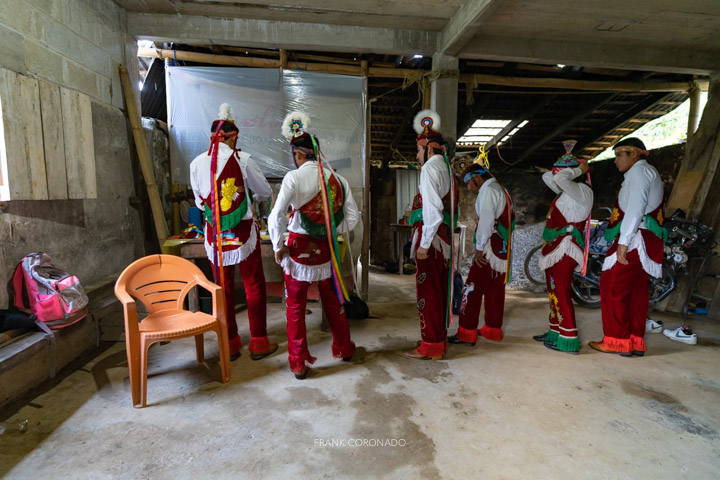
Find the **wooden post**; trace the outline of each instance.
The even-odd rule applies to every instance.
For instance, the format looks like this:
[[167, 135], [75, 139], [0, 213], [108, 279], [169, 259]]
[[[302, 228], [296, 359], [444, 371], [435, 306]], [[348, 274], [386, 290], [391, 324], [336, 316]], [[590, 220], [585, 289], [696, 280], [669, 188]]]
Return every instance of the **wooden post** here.
[[689, 108], [688, 121], [687, 140], [694, 134], [698, 127], [700, 120], [700, 100], [701, 90], [697, 84], [694, 84], [689, 91], [690, 103]]
[[142, 127], [139, 114], [134, 99], [127, 69], [123, 65], [119, 65], [120, 78], [123, 90], [127, 113], [132, 129], [140, 164], [147, 189], [153, 217], [156, 233], [161, 251], [164, 243], [169, 234], [160, 197], [156, 183], [147, 145], [144, 130]]
[[281, 49], [280, 52], [280, 68], [284, 70], [285, 69], [287, 69], [288, 65], [287, 54], [287, 50], [285, 49]]
[[[369, 278], [369, 251], [370, 229], [370, 167], [371, 145], [371, 104], [369, 99], [366, 95], [365, 130], [365, 148], [364, 177], [363, 202], [363, 233], [361, 253], [361, 259], [362, 273], [360, 295], [362, 299], [368, 300]], [[366, 82], [366, 86], [369, 91], [367, 84], [369, 81], [367, 60], [363, 60], [361, 63], [362, 72]]]

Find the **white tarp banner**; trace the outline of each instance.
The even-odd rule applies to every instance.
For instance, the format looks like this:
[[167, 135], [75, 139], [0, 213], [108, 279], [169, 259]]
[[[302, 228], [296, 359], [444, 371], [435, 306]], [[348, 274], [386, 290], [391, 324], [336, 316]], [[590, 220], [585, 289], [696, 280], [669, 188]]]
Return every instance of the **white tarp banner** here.
[[334, 167], [352, 186], [359, 205], [363, 199], [359, 192], [364, 183], [366, 82], [365, 78], [298, 71], [271, 69], [202, 67], [171, 67], [166, 68], [167, 101], [172, 181], [184, 185], [189, 184], [189, 163], [199, 154], [208, 150], [211, 124], [217, 117], [221, 103], [229, 103], [239, 131], [238, 147], [252, 156], [268, 178], [283, 177], [286, 172], [294, 168], [287, 139], [281, 135], [281, 126], [286, 113], [295, 110], [305, 111], [311, 119], [311, 127], [307, 130], [318, 137], [323, 160]]

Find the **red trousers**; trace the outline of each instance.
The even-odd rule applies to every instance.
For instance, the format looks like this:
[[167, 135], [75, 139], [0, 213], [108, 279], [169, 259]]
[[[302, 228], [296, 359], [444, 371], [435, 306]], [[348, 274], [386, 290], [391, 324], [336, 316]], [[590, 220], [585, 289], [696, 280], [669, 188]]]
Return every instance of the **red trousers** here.
[[[496, 271], [489, 265], [479, 266], [473, 261], [464, 287], [457, 336], [461, 341], [473, 343], [477, 341], [478, 334], [491, 340], [500, 341], [503, 337], [502, 329], [505, 297], [505, 274]], [[485, 298], [485, 306], [484, 325], [479, 331], [477, 330], [483, 298]]]
[[643, 269], [637, 250], [633, 250], [626, 255], [629, 265], [623, 265], [618, 262], [610, 269], [603, 272], [600, 281], [600, 287], [602, 318], [604, 337], [602, 343], [608, 349], [619, 352], [642, 351], [646, 350], [644, 339], [645, 327], [649, 306], [649, 296], [648, 292], [649, 276]]
[[[244, 260], [237, 265], [240, 271], [246, 295], [249, 325], [251, 340], [249, 348], [251, 352], [263, 352], [269, 348], [269, 342], [267, 337], [266, 322], [267, 301], [266, 284], [262, 264], [260, 241], [259, 236], [255, 250]], [[241, 342], [238, 332], [238, 327], [235, 314], [235, 295], [234, 291], [235, 265], [223, 266], [225, 286], [224, 295], [231, 356], [241, 349]], [[219, 283], [216, 277], [215, 282]]]
[[578, 351], [580, 347], [571, 291], [574, 271], [577, 265], [577, 261], [566, 254], [560, 261], [545, 270], [547, 289], [550, 301], [549, 327], [551, 332], [556, 332], [549, 337], [545, 337], [547, 342], [555, 344], [560, 349], [566, 351]]
[[423, 260], [416, 259], [416, 290], [417, 306], [420, 323], [422, 343], [418, 348], [418, 352], [426, 356], [437, 357], [444, 355], [447, 341], [447, 331], [445, 325], [445, 314], [448, 303], [448, 286], [449, 268], [448, 263], [440, 252], [431, 246], [428, 251], [428, 258]]
[[[286, 303], [287, 313], [288, 357], [291, 370], [297, 372], [301, 371], [307, 363], [313, 364], [317, 358], [310, 355], [307, 342], [305, 316], [306, 308], [307, 292], [310, 282], [296, 280], [289, 275], [285, 274]], [[332, 347], [332, 353], [335, 358], [350, 358], [355, 352], [356, 348], [350, 337], [349, 325], [343, 307], [337, 299], [331, 277], [317, 282], [323, 309], [328, 321], [333, 339]]]

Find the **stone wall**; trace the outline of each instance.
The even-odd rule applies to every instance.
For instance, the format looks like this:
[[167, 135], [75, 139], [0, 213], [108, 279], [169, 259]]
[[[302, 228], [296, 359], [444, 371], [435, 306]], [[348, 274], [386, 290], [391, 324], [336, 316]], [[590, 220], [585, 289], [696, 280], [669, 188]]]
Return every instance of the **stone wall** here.
[[[123, 100], [117, 68], [128, 57], [131, 83], [137, 84], [137, 66], [134, 39], [127, 37], [126, 12], [110, 0], [2, 0], [0, 7], [0, 67], [78, 91], [91, 97], [97, 184], [97, 200], [9, 201], [0, 209], [0, 285], [5, 285], [17, 262], [30, 251], [46, 251], [58, 266], [77, 275], [83, 283], [89, 284], [120, 271], [133, 260], [144, 254], [139, 214], [129, 203], [129, 198], [137, 195], [133, 177], [135, 158], [127, 121], [122, 111]], [[6, 307], [8, 299], [5, 288], [0, 288], [0, 307]]]

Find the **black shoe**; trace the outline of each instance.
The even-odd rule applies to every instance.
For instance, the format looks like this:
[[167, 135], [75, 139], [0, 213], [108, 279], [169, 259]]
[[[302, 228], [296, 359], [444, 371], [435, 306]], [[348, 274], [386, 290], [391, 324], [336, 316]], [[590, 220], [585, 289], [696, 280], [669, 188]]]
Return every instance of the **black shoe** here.
[[276, 343], [271, 343], [266, 351], [253, 353], [252, 351], [251, 354], [251, 358], [254, 362], [255, 361], [259, 360], [274, 353], [278, 348], [278, 344]]
[[547, 348], [552, 350], [574, 355], [578, 355], [580, 353], [577, 351], [570, 351], [560, 350], [557, 346], [550, 343], [544, 342], [544, 346]]
[[459, 339], [457, 335], [454, 335], [447, 338], [448, 343], [456, 344], [460, 344], [468, 346], [475, 346], [477, 342], [465, 342]]
[[632, 352], [620, 352], [619, 355], [623, 357], [632, 357], [634, 352], [630, 351]]
[[306, 377], [308, 369], [306, 368], [301, 372], [299, 373], [293, 372], [296, 379], [299, 380], [304, 380]]
[[635, 356], [640, 356], [640, 357], [644, 356], [645, 351], [632, 351], [632, 354]]
[[237, 360], [241, 355], [241, 351], [238, 351], [238, 352], [230, 356], [230, 360], [231, 362]]
[[547, 332], [542, 334], [533, 336], [533, 340], [541, 342], [545, 342], [547, 336]]
[[352, 356], [348, 357], [345, 357], [341, 360], [344, 362], [350, 362], [352, 360]]

